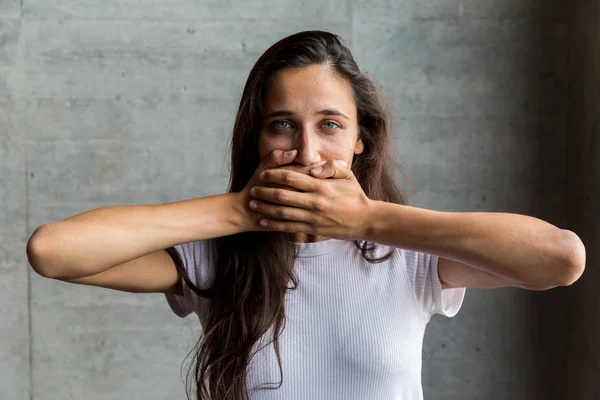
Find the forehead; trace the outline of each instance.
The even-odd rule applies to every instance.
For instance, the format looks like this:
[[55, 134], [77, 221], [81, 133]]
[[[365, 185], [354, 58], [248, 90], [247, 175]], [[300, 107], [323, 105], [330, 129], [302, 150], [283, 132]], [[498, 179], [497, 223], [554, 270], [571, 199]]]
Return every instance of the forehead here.
[[288, 68], [278, 71], [268, 88], [265, 95], [264, 111], [268, 112], [275, 108], [285, 108], [298, 113], [319, 110], [325, 108], [335, 108], [348, 115], [356, 115], [356, 108], [350, 84], [330, 67], [326, 65], [311, 65], [303, 68]]

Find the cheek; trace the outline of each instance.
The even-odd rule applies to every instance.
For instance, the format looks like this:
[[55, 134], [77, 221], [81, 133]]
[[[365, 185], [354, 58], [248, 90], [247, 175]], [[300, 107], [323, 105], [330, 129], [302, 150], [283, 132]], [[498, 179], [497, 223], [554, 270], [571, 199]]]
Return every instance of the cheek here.
[[262, 159], [267, 155], [274, 150], [279, 150], [281, 149], [286, 150], [290, 149], [292, 145], [292, 141], [288, 138], [280, 136], [281, 137], [270, 137], [267, 135], [262, 135], [262, 133], [259, 137], [258, 147], [260, 159]]
[[354, 143], [343, 138], [335, 138], [328, 142], [324, 143], [323, 147], [327, 155], [326, 159], [342, 159], [346, 160], [350, 158], [351, 159], [354, 152]]

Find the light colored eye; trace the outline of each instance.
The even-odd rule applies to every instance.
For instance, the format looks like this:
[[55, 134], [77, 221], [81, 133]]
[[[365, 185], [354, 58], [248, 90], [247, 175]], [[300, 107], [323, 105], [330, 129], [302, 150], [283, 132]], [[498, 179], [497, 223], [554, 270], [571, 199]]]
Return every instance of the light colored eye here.
[[273, 126], [278, 129], [286, 129], [286, 126], [279, 125], [281, 124], [279, 123], [288, 124], [288, 125], [290, 124], [286, 121], [280, 120], [273, 122]]
[[[339, 127], [340, 126], [331, 121], [330, 121], [323, 123], [323, 126], [325, 126], [327, 130], [332, 130]], [[326, 126], [327, 124], [328, 126], [328, 127]]]

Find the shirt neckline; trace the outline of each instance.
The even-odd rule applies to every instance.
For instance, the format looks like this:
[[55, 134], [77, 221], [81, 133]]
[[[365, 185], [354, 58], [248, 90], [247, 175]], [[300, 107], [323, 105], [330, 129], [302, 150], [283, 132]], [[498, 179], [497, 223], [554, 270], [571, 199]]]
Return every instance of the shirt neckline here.
[[296, 248], [297, 257], [311, 257], [318, 256], [335, 252], [338, 249], [345, 244], [349, 242], [348, 240], [332, 239], [328, 239], [326, 240], [306, 243], [300, 242], [295, 242]]

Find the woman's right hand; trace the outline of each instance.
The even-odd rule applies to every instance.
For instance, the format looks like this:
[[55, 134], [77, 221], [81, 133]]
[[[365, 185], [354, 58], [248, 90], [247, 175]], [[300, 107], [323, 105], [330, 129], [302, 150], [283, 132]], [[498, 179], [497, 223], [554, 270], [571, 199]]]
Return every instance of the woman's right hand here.
[[[252, 198], [249, 193], [250, 189], [255, 186], [272, 187], [280, 187], [282, 186], [270, 185], [260, 180], [260, 173], [268, 169], [279, 168], [283, 167], [298, 172], [310, 175], [310, 170], [326, 163], [326, 161], [321, 161], [312, 165], [306, 166], [294, 165], [285, 166], [293, 162], [297, 154], [296, 150], [287, 151], [279, 150], [274, 150], [263, 158], [256, 169], [249, 181], [242, 191], [238, 193], [240, 205], [245, 223], [245, 231], [255, 231], [264, 230], [259, 223], [265, 216], [250, 209], [249, 203]], [[285, 186], [286, 190], [298, 190], [291, 187]]]

